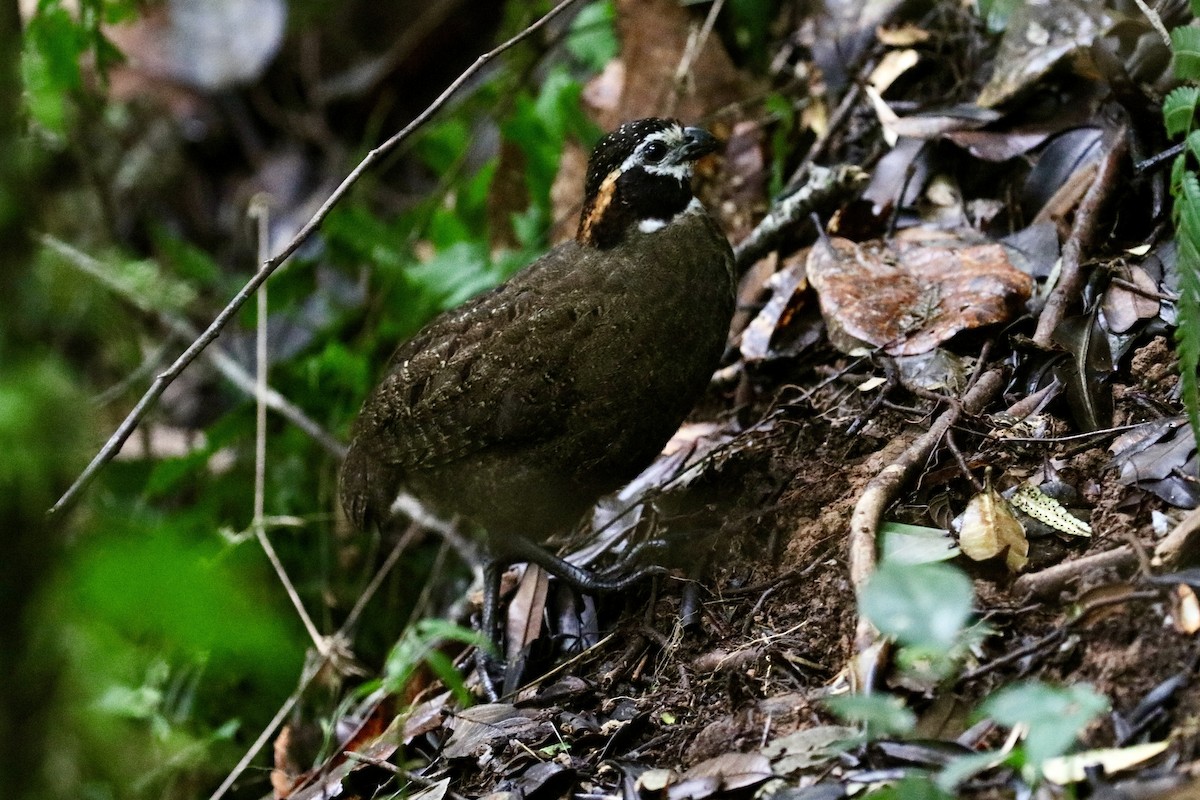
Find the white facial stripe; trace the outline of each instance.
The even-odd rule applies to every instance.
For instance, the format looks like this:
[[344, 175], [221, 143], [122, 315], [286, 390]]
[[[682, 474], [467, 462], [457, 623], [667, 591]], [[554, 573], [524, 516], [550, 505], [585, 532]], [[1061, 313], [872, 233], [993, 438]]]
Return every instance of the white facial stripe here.
[[643, 219], [638, 222], [638, 230], [643, 233], [652, 233], [666, 227], [672, 222], [685, 215], [703, 213], [703, 206], [697, 198], [693, 197], [684, 210], [675, 215], [672, 219], [668, 220], [653, 218]]
[[662, 142], [673, 150], [683, 145], [683, 130], [677, 126], [672, 127], [649, 135], [622, 164], [619, 169], [623, 172], [635, 166], [640, 166], [651, 174], [669, 176], [681, 181], [690, 178], [692, 173], [692, 161], [670, 164], [648, 164], [644, 162], [644, 152], [647, 144], [657, 141]]

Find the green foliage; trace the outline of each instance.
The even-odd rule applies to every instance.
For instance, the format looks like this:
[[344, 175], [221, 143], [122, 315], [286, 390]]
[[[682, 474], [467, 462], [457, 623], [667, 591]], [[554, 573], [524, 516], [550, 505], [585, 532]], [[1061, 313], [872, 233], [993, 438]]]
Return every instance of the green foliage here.
[[74, 407], [73, 399], [77, 391], [59, 361], [48, 359], [34, 363], [7, 365], [0, 378], [0, 453], [0, 493], [5, 497], [0, 507], [23, 517], [34, 517], [43, 511], [54, 487], [63, 482], [77, 465], [79, 441], [87, 416]]
[[488, 650], [492, 646], [486, 638], [475, 632], [443, 620], [423, 619], [405, 631], [388, 656], [384, 666], [383, 688], [394, 694], [402, 694], [403, 690], [418, 668], [423, 664], [428, 666], [433, 672], [455, 695], [459, 702], [465, 705], [470, 704], [471, 696], [462, 677], [449, 657], [438, 649], [445, 642], [458, 642]]
[[872, 791], [865, 795], [866, 800], [951, 800], [955, 796], [942, 789], [927, 775], [912, 774], [906, 776], [897, 783]]
[[[964, 628], [972, 612], [971, 581], [958, 569], [945, 563], [907, 563], [885, 559], [862, 592], [859, 611], [877, 627], [902, 645], [898, 661], [912, 678], [914, 665], [935, 678], [945, 678], [964, 649], [985, 632], [979, 626]], [[982, 702], [975, 716], [993, 718], [997, 723], [1011, 728], [1020, 726], [1024, 733], [1023, 743], [1007, 753], [982, 752], [955, 759], [935, 779], [920, 774], [869, 797], [942, 798], [953, 792], [961, 782], [983, 771], [1002, 765], [1020, 769], [1027, 784], [1036, 785], [1041, 779], [1041, 764], [1068, 751], [1081, 731], [1107, 707], [1107, 700], [1084, 684], [1059, 688], [1032, 681], [1008, 686]], [[917, 721], [898, 696], [878, 695], [837, 697], [826, 702], [841, 719], [865, 724], [868, 736], [905, 735], [913, 731]], [[892, 526], [889, 537], [896, 538], [898, 526]], [[907, 525], [899, 529], [906, 535], [913, 532]]]
[[862, 611], [882, 633], [895, 638], [902, 645], [948, 652], [957, 644], [961, 632], [972, 611], [973, 593], [970, 581], [960, 570], [943, 564], [906, 564], [885, 561], [871, 577], [860, 598]]
[[872, 695], [844, 695], [826, 699], [826, 705], [843, 721], [864, 724], [872, 737], [910, 734], [917, 724], [915, 714], [906, 707], [902, 699], [897, 696], [884, 694]]
[[979, 714], [993, 718], [998, 723], [1011, 728], [1022, 724], [1029, 729], [1022, 747], [1025, 763], [1039, 770], [1042, 763], [1046, 760], [1066, 753], [1080, 732], [1094, 719], [1108, 708], [1108, 701], [1084, 683], [1058, 688], [1034, 680], [1004, 689], [987, 699], [979, 709]]
[[1200, 88], [1192, 86], [1181, 86], [1171, 91], [1163, 101], [1163, 110], [1164, 120], [1168, 135], [1173, 136], [1187, 133], [1191, 128], [1200, 100]]
[[881, 562], [895, 564], [923, 564], [949, 560], [958, 555], [959, 551], [948, 531], [944, 529], [890, 522], [886, 522], [881, 526], [880, 533]]
[[604, 0], [587, 4], [581, 9], [573, 21], [566, 43], [566, 47], [573, 57], [584, 67], [593, 71], [599, 71], [617, 56], [619, 45], [615, 32], [615, 7], [612, 0]]
[[791, 100], [783, 95], [772, 93], [765, 99], [764, 107], [775, 121], [771, 136], [771, 144], [772, 160], [769, 193], [772, 197], [782, 193], [787, 176], [786, 155], [792, 150], [789, 146], [789, 138], [795, 128], [796, 116]]
[[733, 41], [737, 50], [746, 58], [756, 70], [765, 67], [769, 50], [767, 43], [771, 21], [775, 18], [777, 5], [776, 0], [730, 0], [727, 6]]
[[25, 87], [26, 109], [33, 121], [47, 132], [58, 137], [64, 136], [71, 121], [71, 101], [83, 89], [83, 74], [81, 64], [85, 55], [90, 56], [101, 77], [105, 75], [107, 69], [121, 60], [121, 54], [103, 34], [101, 25], [127, 20], [136, 13], [136, 0], [82, 0], [76, 15], [63, 6], [62, 0], [39, 0], [36, 11], [26, 25], [22, 54], [22, 77]]
[[[1177, 269], [1179, 274], [1178, 323], [1175, 333], [1181, 380], [1181, 397], [1194, 435], [1200, 440], [1200, 382], [1196, 376], [1200, 364], [1200, 182], [1197, 178], [1197, 170], [1200, 166], [1200, 131], [1194, 130], [1200, 91], [1195, 85], [1186, 85], [1171, 92], [1163, 103], [1164, 124], [1170, 136], [1186, 134], [1184, 152], [1177, 157], [1172, 168], [1171, 190], [1174, 200], [1173, 217], [1177, 238]], [[1200, 83], [1200, 29], [1184, 25], [1171, 31], [1176, 76], [1190, 84]]]
[[1171, 41], [1174, 58], [1174, 70], [1177, 77], [1182, 80], [1191, 81], [1200, 79], [1200, 29], [1188, 26], [1175, 27], [1171, 32]]

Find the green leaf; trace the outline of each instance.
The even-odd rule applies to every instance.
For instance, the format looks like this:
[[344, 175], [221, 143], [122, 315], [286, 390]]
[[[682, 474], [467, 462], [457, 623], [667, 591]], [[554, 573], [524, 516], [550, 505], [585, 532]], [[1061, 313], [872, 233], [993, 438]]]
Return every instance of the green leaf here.
[[615, 9], [611, 0], [589, 3], [582, 8], [573, 21], [565, 44], [568, 51], [587, 68], [597, 72], [617, 56], [619, 49], [615, 28]]
[[944, 529], [890, 522], [886, 522], [880, 529], [882, 561], [910, 565], [938, 562], [948, 560], [958, 555], [959, 551], [948, 531]]
[[870, 792], [864, 796], [864, 800], [953, 800], [953, 795], [942, 790], [932, 779], [925, 775], [911, 774], [906, 776], [896, 783]]
[[1200, 383], [1197, 378], [1197, 370], [1200, 365], [1200, 182], [1194, 172], [1185, 172], [1181, 178], [1174, 211], [1178, 238], [1177, 267], [1179, 275], [1179, 297], [1176, 304], [1179, 318], [1175, 333], [1181, 380], [1181, 397], [1193, 432], [1200, 442]]
[[987, 770], [1009, 761], [1009, 755], [991, 752], [981, 752], [955, 758], [946, 765], [936, 779], [938, 785], [945, 791], [952, 792], [957, 788], [959, 784]]
[[897, 696], [884, 694], [864, 695], [854, 694], [833, 697], [826, 699], [825, 703], [830, 710], [842, 720], [866, 725], [872, 737], [903, 735], [912, 731], [916, 724], [916, 715], [905, 706], [903, 700]]
[[1200, 28], [1188, 26], [1175, 27], [1171, 32], [1171, 39], [1174, 58], [1174, 69], [1176, 77], [1182, 80], [1189, 81], [1200, 80]]
[[1192, 86], [1180, 86], [1170, 92], [1163, 102], [1163, 111], [1165, 127], [1169, 136], [1175, 136], [1190, 131], [1194, 122], [1197, 106], [1200, 101], [1200, 88]]
[[1108, 700], [1086, 684], [1078, 684], [1059, 688], [1033, 680], [1006, 688], [991, 696], [980, 708], [980, 714], [989, 716], [997, 722], [1010, 728], [1022, 724], [1029, 727], [1024, 743], [1024, 750], [1028, 763], [1038, 768], [1046, 759], [1062, 755], [1071, 747], [1079, 733], [1097, 716], [1109, 708]]
[[425, 663], [454, 690], [456, 686], [466, 690], [451, 661], [437, 650], [443, 643], [455, 641], [474, 646], [488, 647], [489, 643], [478, 633], [443, 620], [424, 619], [407, 629], [390, 652], [385, 662], [382, 685], [389, 691], [400, 692], [421, 664]]
[[870, 578], [859, 599], [862, 612], [879, 630], [902, 644], [945, 653], [954, 646], [972, 610], [973, 594], [970, 580], [959, 570], [944, 564], [927, 564], [907, 565], [885, 561]]
[[462, 159], [470, 144], [470, 130], [465, 119], [458, 117], [452, 117], [428, 126], [415, 144], [414, 151], [430, 170], [439, 175], [448, 173]]

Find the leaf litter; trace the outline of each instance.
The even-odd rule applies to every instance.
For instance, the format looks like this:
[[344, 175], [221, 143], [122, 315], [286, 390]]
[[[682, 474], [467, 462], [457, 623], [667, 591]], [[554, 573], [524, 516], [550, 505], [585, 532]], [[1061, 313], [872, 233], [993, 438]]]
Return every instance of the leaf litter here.
[[[825, 164], [859, 164], [871, 180], [863, 233], [851, 238], [802, 233], [807, 215], [779, 224], [740, 288], [746, 311], [713, 391], [669, 451], [620, 497], [603, 500], [572, 559], [610, 567], [654, 542], [653, 556], [670, 574], [621, 595], [583, 602], [534, 575], [510, 598], [511, 643], [519, 643], [524, 686], [506, 702], [461, 709], [445, 693], [411, 710], [403, 757], [434, 795], [701, 797], [850, 789], [909, 776], [912, 766], [975, 756], [957, 791], [975, 797], [1023, 779], [1004, 759], [1016, 739], [975, 724], [968, 711], [1021, 677], [1094, 689], [1077, 699], [1093, 712], [1100, 696], [1121, 719], [1168, 679], [1174, 689], [1129, 739], [1117, 740], [1111, 723], [1073, 715], [1083, 751], [1042, 764], [1050, 781], [1106, 785], [1089, 764], [1149, 782], [1165, 741], [1175, 764], [1190, 765], [1199, 754], [1179, 730], [1200, 713], [1200, 689], [1193, 685], [1195, 598], [1148, 580], [1149, 553], [1187, 509], [1197, 505], [1196, 452], [1170, 381], [1173, 267], [1158, 249], [1131, 250], [1156, 227], [1144, 187], [1122, 181], [1086, 255], [1090, 277], [1047, 347], [1030, 343], [1060, 275], [1059, 253], [1075, 234], [1072, 222], [1103, 158], [1104, 71], [1071, 60], [1111, 33], [1109, 16], [1075, 3], [1048, 28], [1039, 4], [1025, 4], [1002, 39], [987, 36], [964, 9], [889, 19], [892, 35], [843, 19], [834, 38], [858, 41], [855, 75], [881, 78], [870, 99], [829, 71], [826, 84], [808, 81], [807, 140]], [[939, 576], [951, 562], [968, 576], [962, 587], [987, 629], [962, 646], [960, 669], [940, 683], [882, 683], [923, 721], [940, 717], [936, 743], [862, 740], [860, 727], [839, 724], [826, 699], [845, 692], [863, 641], [847, 531], [859, 499], [988, 368], [1004, 370], [1003, 395], [989, 398], [986, 415], [961, 415], [885, 510], [882, 562]], [[661, 16], [635, 4], [618, 4], [618, 27], [628, 34], [620, 81], [591, 89], [600, 122], [659, 110], [679, 53], [666, 57], [651, 42], [686, 40], [687, 15], [661, 3]], [[744, 125], [714, 123], [726, 137], [738, 129], [740, 154], [705, 179], [701, 194], [742, 198], [737, 207], [716, 206], [726, 227], [747, 234], [747, 186], [757, 187], [760, 211], [771, 204], [748, 170], [781, 161], [803, 175], [795, 156], [769, 151], [775, 119], [751, 104], [738, 109]], [[678, 111], [699, 118], [746, 91], [726, 53], [705, 56], [696, 76], [719, 73], [721, 90], [709, 98], [684, 90]], [[948, 644], [963, 620], [940, 619], [939, 595], [927, 594], [928, 619], [893, 619], [896, 641]], [[1084, 118], [1066, 130], [1012, 98], [1031, 95]], [[1057, 568], [1053, 591], [1027, 598], [1012, 573], [1039, 580]], [[581, 651], [562, 645], [573, 625], [598, 630]], [[796, 25], [780, 55], [832, 22]], [[1076, 498], [1069, 503], [1046, 490], [1049, 465]], [[822, 227], [851, 230], [852, 197]], [[1012, 508], [1049, 527], [1050, 535], [1030, 536]], [[947, 511], [962, 516], [957, 549], [946, 532]], [[1019, 727], [1023, 717], [1007, 705], [995, 719]], [[1016, 418], [1045, 423], [996, 435]], [[940, 353], [915, 369], [896, 358]], [[1001, 418], [1029, 398], [1038, 402], [1021, 417]], [[1088, 559], [1121, 549], [1118, 557], [1093, 570]], [[937, 49], [965, 40], [974, 45], [939, 58]], [[380, 767], [357, 761], [339, 779]], [[887, 606], [886, 579], [872, 601]], [[1071, 616], [1085, 599], [1093, 611]]]

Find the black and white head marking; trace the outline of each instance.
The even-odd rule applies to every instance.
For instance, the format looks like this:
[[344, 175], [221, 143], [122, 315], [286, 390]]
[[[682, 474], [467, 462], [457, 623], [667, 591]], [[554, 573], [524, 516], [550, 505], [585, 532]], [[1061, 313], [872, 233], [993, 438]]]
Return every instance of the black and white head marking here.
[[674, 119], [649, 118], [626, 123], [602, 139], [593, 152], [588, 167], [585, 205], [577, 240], [582, 244], [603, 248], [612, 246], [634, 227], [646, 234], [660, 230], [681, 214], [700, 212], [702, 208], [692, 195], [690, 183], [695, 161], [716, 148], [716, 141], [708, 132], [698, 128], [686, 128]]

